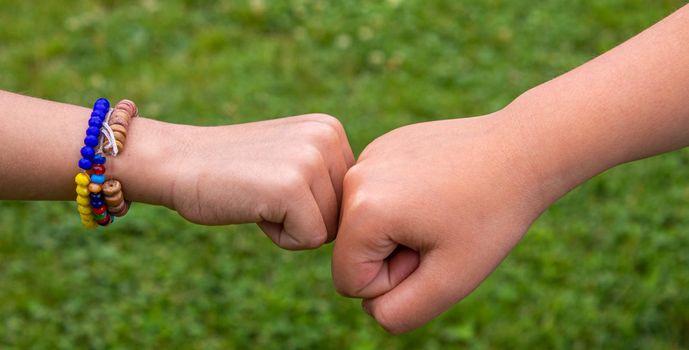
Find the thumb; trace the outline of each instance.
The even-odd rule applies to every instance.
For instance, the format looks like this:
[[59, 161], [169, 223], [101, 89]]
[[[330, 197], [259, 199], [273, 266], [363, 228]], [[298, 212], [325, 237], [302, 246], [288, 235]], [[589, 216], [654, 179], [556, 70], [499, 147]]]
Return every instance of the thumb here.
[[437, 316], [457, 302], [465, 294], [460, 290], [461, 286], [453, 277], [457, 272], [450, 271], [451, 261], [451, 255], [439, 250], [433, 250], [423, 256], [417, 269], [391, 290], [382, 295], [364, 300], [362, 306], [387, 331], [394, 334], [399, 334], [421, 326]]
[[[376, 199], [372, 192], [368, 192], [353, 190], [349, 185], [349, 190], [345, 191], [343, 200], [341, 221], [333, 251], [332, 262], [332, 270], [333, 280], [336, 290], [341, 294], [349, 297], [370, 298], [378, 296], [392, 289], [411, 273], [418, 265], [418, 255], [415, 251], [400, 245], [393, 239], [391, 233], [395, 231], [395, 220], [389, 220], [390, 212], [384, 205], [384, 200]], [[352, 178], [350, 169], [345, 183]]]

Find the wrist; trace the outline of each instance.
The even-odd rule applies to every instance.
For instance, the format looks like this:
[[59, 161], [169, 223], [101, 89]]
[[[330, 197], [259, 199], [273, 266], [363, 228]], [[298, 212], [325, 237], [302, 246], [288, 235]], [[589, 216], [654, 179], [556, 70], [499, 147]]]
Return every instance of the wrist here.
[[110, 157], [108, 173], [122, 183], [126, 199], [131, 201], [172, 207], [171, 190], [173, 186], [175, 167], [171, 164], [170, 159], [175, 153], [176, 142], [182, 134], [180, 130], [184, 126], [139, 117], [133, 119], [128, 130], [126, 149], [116, 157]]
[[620, 163], [615, 157], [615, 152], [605, 151], [611, 146], [606, 144], [607, 139], [587, 131], [591, 129], [572, 115], [572, 110], [558, 110], [558, 106], [540, 88], [536, 87], [522, 95], [498, 113], [506, 137], [514, 142], [513, 147], [520, 150], [523, 159], [528, 163], [527, 167], [531, 173], [532, 185], [540, 198], [544, 209], [571, 190], [592, 177]]

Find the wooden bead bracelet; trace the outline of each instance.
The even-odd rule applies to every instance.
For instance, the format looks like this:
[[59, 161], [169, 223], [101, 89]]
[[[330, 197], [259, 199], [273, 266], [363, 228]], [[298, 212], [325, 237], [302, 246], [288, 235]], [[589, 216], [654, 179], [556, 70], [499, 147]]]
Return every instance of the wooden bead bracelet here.
[[84, 141], [85, 146], [81, 150], [82, 157], [79, 161], [79, 167], [83, 170], [75, 176], [77, 199], [77, 208], [80, 215], [82, 224], [87, 228], [93, 228], [98, 225], [106, 226], [113, 222], [114, 218], [123, 216], [128, 212], [131, 202], [125, 200], [121, 183], [115, 179], [106, 179], [105, 174], [106, 155], [115, 157], [124, 150], [128, 126], [132, 119], [138, 115], [137, 106], [130, 100], [121, 100], [113, 109], [109, 108], [109, 101], [101, 97], [95, 102]]

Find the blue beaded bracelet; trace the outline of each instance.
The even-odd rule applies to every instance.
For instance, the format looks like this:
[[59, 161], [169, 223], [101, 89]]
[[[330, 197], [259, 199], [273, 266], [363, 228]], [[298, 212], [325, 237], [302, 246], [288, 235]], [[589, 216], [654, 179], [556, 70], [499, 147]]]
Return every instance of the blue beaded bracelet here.
[[[88, 126], [84, 140], [84, 146], [79, 150], [82, 157], [78, 162], [78, 166], [83, 169], [82, 174], [77, 176], [78, 182], [77, 192], [82, 197], [79, 211], [82, 219], [82, 224], [88, 228], [96, 227], [96, 223], [100, 225], [107, 225], [112, 222], [112, 216], [108, 214], [106, 204], [102, 192], [90, 193], [87, 195], [81, 191], [87, 188], [87, 183], [103, 184], [105, 180], [104, 174], [105, 169], [103, 165], [106, 161], [105, 157], [97, 152], [96, 149], [100, 142], [99, 138], [104, 121], [110, 110], [110, 104], [108, 100], [100, 97], [94, 104], [92, 112], [88, 121]], [[94, 208], [90, 210], [83, 208], [84, 206]], [[102, 213], [97, 216], [95, 212]], [[92, 171], [94, 173], [89, 176]]]
[[90, 170], [94, 163], [94, 158], [96, 155], [95, 148], [99, 143], [100, 130], [103, 124], [105, 117], [109, 111], [110, 105], [109, 101], [104, 98], [99, 98], [94, 104], [91, 116], [88, 122], [89, 127], [86, 132], [86, 136], [84, 140], [85, 147], [82, 147], [81, 152], [82, 158], [79, 160], [78, 165], [82, 170]]

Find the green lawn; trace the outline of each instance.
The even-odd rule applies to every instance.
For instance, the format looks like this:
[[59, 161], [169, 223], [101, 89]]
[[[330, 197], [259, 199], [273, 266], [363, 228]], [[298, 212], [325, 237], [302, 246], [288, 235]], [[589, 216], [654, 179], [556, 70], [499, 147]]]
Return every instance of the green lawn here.
[[[689, 152], [681, 151], [613, 169], [574, 191], [546, 212], [512, 254], [476, 292], [429, 325], [400, 337], [389, 336], [361, 311], [358, 301], [337, 296], [330, 280], [330, 247], [298, 253], [279, 250], [253, 226], [206, 227], [189, 224], [168, 210], [136, 204], [130, 214], [110, 228], [94, 232], [81, 230], [72, 203], [0, 202], [0, 348], [199, 348], [336, 349], [557, 348], [623, 348], [664, 349], [689, 348]], [[484, 114], [502, 107], [526, 89], [573, 68], [635, 34], [686, 2], [678, 0], [410, 1], [142, 1], [0, 1], [0, 89], [88, 106], [99, 96], [135, 99], [145, 116], [168, 121], [208, 125], [251, 121], [310, 112], [326, 112], [342, 119], [356, 153], [377, 136], [404, 124], [434, 119]], [[41, 154], [32, 159], [40, 167]]]

